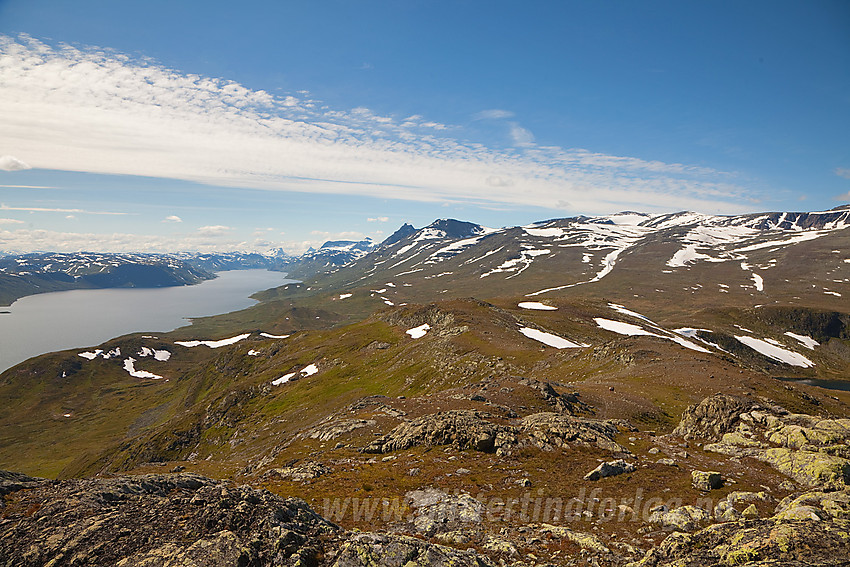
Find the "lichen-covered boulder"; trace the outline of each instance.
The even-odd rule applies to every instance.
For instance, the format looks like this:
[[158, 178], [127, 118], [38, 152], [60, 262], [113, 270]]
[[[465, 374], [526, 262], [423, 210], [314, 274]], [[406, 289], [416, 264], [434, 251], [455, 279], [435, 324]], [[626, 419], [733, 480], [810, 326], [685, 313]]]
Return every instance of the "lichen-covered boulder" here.
[[488, 567], [494, 565], [477, 553], [430, 543], [411, 537], [393, 534], [362, 533], [352, 536], [342, 545], [334, 563], [333, 567]]
[[813, 513], [819, 519], [833, 518], [846, 520], [850, 520], [850, 487], [840, 491], [827, 492], [819, 491], [811, 491], [798, 495], [792, 495], [782, 500], [777, 506], [775, 512], [777, 517], [792, 518], [801, 516], [806, 517], [806, 513]]
[[836, 489], [844, 488], [850, 481], [850, 460], [820, 452], [798, 451], [782, 447], [767, 449], [756, 458], [768, 463], [782, 473], [792, 478], [802, 485], [810, 487], [822, 487]]
[[656, 524], [665, 529], [674, 529], [687, 532], [695, 530], [709, 523], [711, 516], [709, 512], [701, 508], [690, 505], [685, 505], [668, 511], [664, 510], [660, 510], [652, 513], [648, 519], [649, 522]]
[[844, 520], [821, 521], [811, 520], [782, 520], [771, 518], [714, 524], [693, 534], [681, 533], [670, 534], [660, 545], [650, 550], [639, 562], [631, 563], [626, 567], [689, 567], [751, 565], [771, 565], [797, 567], [816, 565], [823, 567], [833, 567], [846, 566], [850, 555], [850, 521]]
[[722, 435], [733, 430], [739, 419], [740, 415], [756, 405], [752, 400], [724, 394], [717, 394], [704, 399], [699, 403], [686, 409], [680, 422], [673, 433], [686, 439], [703, 438], [713, 440], [719, 440]]
[[[850, 419], [834, 419], [805, 414], [794, 414], [771, 404], [760, 405], [750, 401], [725, 395], [716, 395], [705, 399], [699, 405], [688, 408], [675, 432], [687, 438], [702, 437], [715, 441], [704, 446], [705, 450], [739, 458], [751, 457], [767, 463], [805, 487], [839, 489], [850, 484]], [[741, 409], [747, 410], [735, 415], [734, 411]]]
[[719, 472], [694, 470], [692, 473], [692, 486], [697, 489], [706, 492], [723, 487], [723, 480], [722, 476]]
[[485, 512], [485, 505], [468, 494], [463, 493], [453, 495], [443, 491], [429, 487], [421, 490], [410, 491], [405, 494], [405, 500], [412, 513], [412, 526], [415, 531], [427, 535], [433, 535], [439, 532], [449, 532], [457, 530], [471, 530], [479, 525]]

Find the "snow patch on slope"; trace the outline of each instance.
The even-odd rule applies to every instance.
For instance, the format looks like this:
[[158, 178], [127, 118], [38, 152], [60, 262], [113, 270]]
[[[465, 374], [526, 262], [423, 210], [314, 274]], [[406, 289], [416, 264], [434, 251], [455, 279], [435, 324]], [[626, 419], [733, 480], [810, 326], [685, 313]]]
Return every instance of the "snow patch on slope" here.
[[517, 306], [524, 309], [537, 310], [557, 310], [557, 307], [551, 306], [538, 302], [519, 302]]
[[420, 326], [407, 330], [406, 333], [412, 337], [410, 338], [417, 339], [423, 337], [430, 330], [430, 326], [426, 323]]
[[139, 378], [158, 379], [163, 379], [163, 377], [144, 370], [136, 370], [134, 366], [136, 360], [131, 357], [124, 360], [123, 369], [129, 373], [131, 377]]
[[214, 341], [204, 341], [200, 340], [186, 341], [175, 341], [175, 344], [189, 348], [192, 348], [198, 346], [206, 346], [210, 348], [218, 348], [234, 344], [249, 337], [251, 333], [246, 333], [235, 337]]
[[576, 343], [568, 340], [556, 335], [527, 327], [519, 328], [520, 333], [529, 338], [558, 349], [571, 348], [578, 348], [591, 346], [583, 343]]
[[769, 358], [789, 365], [806, 368], [815, 366], [814, 362], [800, 354], [780, 347], [767, 341], [752, 337], [735, 335], [735, 337], [738, 341]]

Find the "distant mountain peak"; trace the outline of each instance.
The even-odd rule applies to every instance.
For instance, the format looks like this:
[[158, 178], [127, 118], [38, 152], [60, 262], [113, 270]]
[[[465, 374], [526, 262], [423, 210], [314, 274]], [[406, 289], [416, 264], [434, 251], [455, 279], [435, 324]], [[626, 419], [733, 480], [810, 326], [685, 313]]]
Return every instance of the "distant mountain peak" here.
[[482, 226], [475, 223], [453, 219], [438, 219], [423, 229], [422, 230], [442, 231], [447, 238], [467, 238], [480, 235], [485, 230]]
[[389, 246], [396, 243], [417, 231], [410, 223], [405, 223], [391, 235], [382, 242], [381, 242], [380, 246]]
[[320, 250], [359, 250], [364, 251], [370, 249], [374, 244], [371, 238], [368, 237], [359, 241], [340, 240], [336, 241], [326, 241], [320, 248]]

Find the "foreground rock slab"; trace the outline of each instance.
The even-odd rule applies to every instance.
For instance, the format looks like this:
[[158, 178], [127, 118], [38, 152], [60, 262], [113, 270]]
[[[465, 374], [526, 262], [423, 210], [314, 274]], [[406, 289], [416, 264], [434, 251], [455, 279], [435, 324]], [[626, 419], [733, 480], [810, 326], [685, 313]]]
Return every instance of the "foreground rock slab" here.
[[0, 522], [0, 567], [116, 566], [121, 567], [214, 567], [226, 565], [245, 567], [287, 566], [435, 566], [448, 565], [484, 567], [491, 565], [483, 556], [400, 535], [347, 532], [314, 513], [302, 499], [278, 497], [269, 492], [187, 473], [171, 475], [147, 475], [60, 481], [49, 481], [12, 475], [5, 476], [15, 485], [5, 494]]
[[761, 520], [751, 520], [714, 524], [694, 534], [676, 532], [669, 536], [657, 547], [653, 549], [639, 562], [630, 564], [629, 567], [702, 567], [710, 565], [777, 565], [799, 567], [816, 565], [821, 566], [845, 566], [850, 560], [850, 521], [836, 519], [832, 521], [798, 520], [781, 520], [774, 518]]

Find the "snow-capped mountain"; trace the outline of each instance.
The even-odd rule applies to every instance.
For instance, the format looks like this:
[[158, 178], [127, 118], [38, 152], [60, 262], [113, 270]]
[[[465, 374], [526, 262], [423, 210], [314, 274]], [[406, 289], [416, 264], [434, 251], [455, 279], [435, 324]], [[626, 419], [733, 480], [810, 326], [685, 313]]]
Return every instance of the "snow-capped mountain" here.
[[605, 280], [612, 287], [642, 288], [643, 292], [675, 286], [693, 293], [711, 286], [713, 293], [772, 294], [796, 295], [803, 279], [807, 294], [813, 289], [824, 296], [841, 297], [850, 281], [850, 216], [850, 210], [841, 208], [822, 212], [783, 212], [725, 216], [717, 216], [686, 212], [655, 215], [633, 212], [593, 217], [585, 216], [544, 221], [521, 227], [491, 229], [471, 223], [444, 218], [418, 230], [406, 225], [371, 251], [345, 265], [328, 284], [342, 290], [393, 282], [401, 296], [413, 294], [414, 289], [429, 295], [466, 293], [473, 295], [484, 286], [489, 294], [520, 294], [532, 297], [549, 295]]
[[285, 270], [285, 266], [295, 258], [279, 249], [268, 255], [250, 252], [191, 253], [181, 253], [174, 256], [198, 268], [212, 272], [231, 270], [252, 269]]
[[0, 304], [7, 304], [22, 296], [49, 291], [88, 288], [130, 287], [159, 287], [194, 284], [214, 276], [208, 271], [176, 257], [151, 254], [115, 254], [82, 252], [78, 253], [38, 253], [0, 257]]
[[300, 279], [312, 276], [318, 273], [331, 273], [343, 266], [350, 264], [369, 253], [375, 246], [372, 240], [368, 238], [361, 241], [327, 241], [318, 250], [311, 248], [302, 255], [289, 261], [286, 268], [287, 273], [293, 278]]

